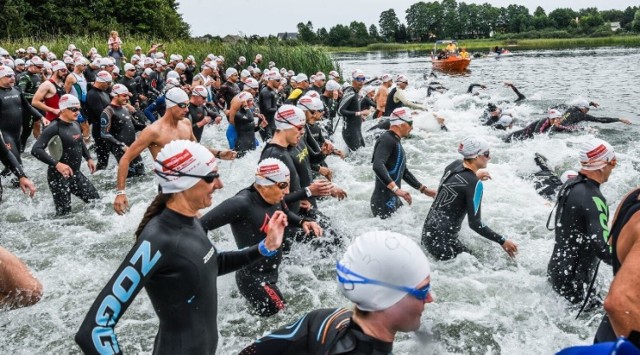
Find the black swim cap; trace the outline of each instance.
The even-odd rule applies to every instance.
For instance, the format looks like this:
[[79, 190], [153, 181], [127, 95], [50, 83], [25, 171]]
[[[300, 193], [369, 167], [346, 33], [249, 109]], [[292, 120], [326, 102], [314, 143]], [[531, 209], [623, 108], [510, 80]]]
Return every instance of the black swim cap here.
[[490, 112], [493, 112], [497, 110], [497, 106], [496, 105], [492, 103], [488, 103], [488, 108]]

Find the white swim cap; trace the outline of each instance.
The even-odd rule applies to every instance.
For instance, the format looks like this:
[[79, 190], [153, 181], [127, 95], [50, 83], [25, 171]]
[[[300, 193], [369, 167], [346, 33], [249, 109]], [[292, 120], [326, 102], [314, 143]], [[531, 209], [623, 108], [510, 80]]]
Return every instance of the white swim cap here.
[[170, 79], [171, 78], [179, 80], [180, 78], [180, 74], [177, 72], [173, 70], [170, 70], [166, 75], [166, 80]]
[[363, 94], [366, 95], [376, 90], [375, 89], [373, 86], [367, 85], [369, 86], [364, 87], [362, 90]]
[[579, 108], [589, 108], [590, 105], [589, 104], [588, 100], [587, 100], [583, 98], [579, 98], [579, 99], [574, 100], [572, 104], [573, 106], [577, 106]]
[[471, 136], [464, 139], [460, 144], [458, 148], [458, 152], [463, 155], [464, 159], [471, 159], [475, 158], [479, 155], [489, 150], [489, 144], [483, 138]]
[[238, 74], [238, 72], [235, 68], [231, 67], [226, 69], [225, 74], [226, 77], [229, 77], [233, 75]]
[[251, 76], [251, 74], [248, 70], [244, 69], [243, 69], [240, 74], [241, 78], [246, 78]]
[[111, 96], [114, 96], [124, 94], [131, 96], [131, 94], [127, 87], [125, 85], [121, 84], [115, 84], [112, 88], [111, 92]]
[[246, 88], [254, 89], [258, 89], [259, 88], [259, 84], [257, 80], [253, 78], [248, 78], [244, 80], [245, 88], [246, 91]]
[[305, 93], [303, 97], [319, 98], [320, 98], [320, 94], [316, 91], [315, 90], [311, 90], [306, 93]]
[[613, 147], [607, 142], [597, 138], [593, 138], [582, 145], [579, 153], [579, 157], [582, 169], [587, 170], [597, 170], [606, 166], [608, 162], [616, 159], [615, 153]]
[[[357, 69], [352, 72], [352, 77], [353, 79], [360, 78], [366, 78], [366, 76], [365, 74], [362, 70], [358, 69]], [[330, 75], [331, 77], [331, 72]]]
[[380, 78], [380, 79], [383, 83], [386, 82], [392, 81], [393, 79], [391, 75], [392, 74], [384, 73]]
[[126, 63], [124, 66], [125, 73], [126, 71], [135, 70], [135, 66], [134, 65], [130, 63]]
[[576, 171], [572, 170], [567, 170], [561, 175], [560, 179], [563, 184], [567, 181], [577, 176], [578, 174]]
[[74, 96], [69, 94], [64, 94], [59, 100], [59, 110], [63, 110], [67, 109], [71, 107], [77, 107], [79, 108], [81, 104], [78, 98]]
[[324, 111], [324, 105], [320, 99], [316, 97], [306, 96], [304, 96], [298, 100], [297, 107], [304, 111]]
[[281, 76], [280, 72], [279, 72], [276, 70], [271, 70], [269, 74], [268, 75], [267, 79], [270, 80], [275, 80], [280, 81], [282, 77]]
[[308, 81], [308, 79], [307, 75], [303, 73], [300, 73], [296, 76], [295, 81], [298, 83], [305, 81]]
[[154, 163], [154, 170], [156, 174], [156, 181], [160, 186], [162, 193], [178, 193], [186, 190], [198, 183], [201, 179], [200, 177], [184, 176], [180, 173], [205, 177], [217, 169], [217, 160], [208, 149], [196, 142], [185, 140], [174, 140], [164, 146], [158, 154]]
[[[356, 238], [338, 263], [338, 288], [345, 297], [356, 304], [357, 308], [364, 311], [379, 311], [391, 307], [403, 298], [407, 292], [384, 286], [368, 283], [363, 278], [370, 279], [401, 287], [414, 288], [430, 275], [430, 264], [422, 249], [413, 241], [402, 234], [386, 231], [371, 231]], [[365, 283], [351, 283], [350, 281], [365, 281]], [[357, 274], [361, 277], [352, 274]]]
[[399, 74], [396, 79], [396, 83], [408, 83], [408, 79], [405, 75]]
[[13, 69], [7, 66], [0, 66], [0, 77], [4, 77], [10, 75], [15, 75], [15, 73]]
[[249, 92], [243, 91], [237, 95], [237, 97], [240, 102], [253, 101], [254, 99], [253, 94], [252, 96]]
[[110, 83], [111, 83], [113, 79], [110, 73], [106, 71], [103, 70], [97, 73], [95, 81], [97, 82]]
[[285, 182], [289, 179], [290, 175], [290, 171], [286, 165], [280, 160], [275, 158], [266, 158], [259, 163], [256, 170], [255, 177], [255, 183], [259, 185], [265, 186], [269, 186], [281, 182]]
[[404, 123], [412, 122], [413, 120], [411, 113], [407, 108], [403, 107], [401, 107], [394, 109], [394, 110], [389, 117], [390, 125], [392, 126], [396, 125], [400, 125]]
[[52, 69], [54, 72], [60, 70], [66, 70], [67, 68], [64, 62], [63, 61], [55, 60], [56, 61], [51, 62]]
[[548, 118], [551, 119], [561, 118], [563, 113], [556, 109], [550, 109], [548, 112]]
[[186, 70], [186, 65], [182, 62], [180, 62], [176, 64], [175, 69]]
[[338, 90], [342, 87], [334, 80], [328, 80], [325, 86], [326, 91], [327, 90], [332, 91]]
[[513, 120], [512, 116], [508, 115], [502, 115], [498, 121], [496, 123], [497, 125], [508, 126], [513, 122]]
[[199, 85], [192, 88], [192, 96], [199, 96], [205, 98], [205, 99], [208, 98], [208, 93], [207, 89], [203, 86], [201, 85]]
[[292, 105], [283, 105], [277, 110], [275, 117], [275, 123], [277, 129], [287, 129], [298, 128], [294, 126], [300, 126], [304, 125], [306, 121], [306, 117], [304, 113], [301, 109], [296, 107]]
[[189, 98], [186, 92], [182, 89], [178, 87], [174, 87], [167, 91], [165, 95], [166, 101], [166, 107], [169, 108], [173, 107], [180, 103], [183, 103], [189, 100]]

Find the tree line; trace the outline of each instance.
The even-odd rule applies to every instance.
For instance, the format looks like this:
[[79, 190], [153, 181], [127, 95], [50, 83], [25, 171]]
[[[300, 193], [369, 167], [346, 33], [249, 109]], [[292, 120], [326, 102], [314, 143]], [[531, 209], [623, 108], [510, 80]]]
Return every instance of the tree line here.
[[77, 0], [56, 1], [52, 0], [5, 0], [0, 3], [3, 18], [0, 22], [0, 38], [12, 39], [28, 37], [41, 38], [60, 35], [71, 36], [84, 36], [102, 32], [106, 41], [110, 31], [115, 29], [123, 36], [125, 42], [127, 34], [167, 40], [181, 38], [190, 38], [190, 28], [177, 11], [178, 2], [174, 0], [93, 0], [89, 1]]
[[609, 23], [618, 21], [621, 27], [618, 33], [640, 33], [640, 6], [628, 7], [624, 10], [606, 10], [600, 11], [594, 7], [575, 10], [568, 8], [558, 8], [548, 14], [539, 6], [531, 13], [527, 6], [513, 4], [506, 7], [495, 7], [489, 4], [468, 4], [454, 0], [444, 0], [429, 2], [418, 2], [411, 5], [406, 11], [403, 23], [393, 8], [380, 13], [378, 25], [374, 24], [368, 26], [362, 22], [354, 21], [347, 25], [338, 24], [328, 30], [324, 27], [315, 30], [311, 21], [297, 24], [298, 40], [306, 43], [333, 46], [363, 46], [378, 42], [428, 42], [437, 39], [453, 38], [458, 39], [477, 39], [493, 37], [499, 39], [545, 38], [596, 37], [609, 36], [614, 34]]

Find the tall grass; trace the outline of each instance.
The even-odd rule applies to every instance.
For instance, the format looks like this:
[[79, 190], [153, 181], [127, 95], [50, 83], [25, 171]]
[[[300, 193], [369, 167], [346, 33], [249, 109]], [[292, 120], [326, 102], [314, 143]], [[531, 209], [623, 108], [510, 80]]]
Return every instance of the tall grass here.
[[[262, 68], [266, 67], [269, 61], [274, 61], [277, 67], [289, 69], [311, 75], [318, 71], [328, 72], [332, 70], [340, 70], [338, 63], [333, 61], [326, 50], [321, 47], [305, 45], [291, 46], [276, 40], [268, 41], [264, 44], [242, 41], [233, 44], [213, 41], [190, 39], [162, 42], [149, 38], [139, 37], [123, 37], [123, 52], [128, 58], [132, 55], [136, 46], [141, 46], [144, 53], [155, 43], [162, 43], [167, 54], [193, 55], [199, 63], [210, 53], [224, 56], [228, 68], [234, 65], [239, 56], [246, 56], [249, 65], [257, 53], [263, 55]], [[60, 58], [71, 42], [86, 54], [94, 46], [102, 56], [108, 53], [107, 36], [91, 35], [93, 36], [75, 37], [59, 36], [42, 39], [26, 38], [0, 41], [0, 46], [12, 53], [19, 48], [26, 48], [32, 46], [37, 49], [44, 44]]]

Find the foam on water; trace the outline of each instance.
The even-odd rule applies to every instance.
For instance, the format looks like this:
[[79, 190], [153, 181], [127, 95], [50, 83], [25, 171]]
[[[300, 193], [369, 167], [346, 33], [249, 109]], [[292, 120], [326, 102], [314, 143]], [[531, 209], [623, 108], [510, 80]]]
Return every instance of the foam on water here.
[[[417, 178], [431, 188], [437, 186], [446, 165], [459, 157], [455, 148], [466, 135], [482, 135], [491, 143], [491, 158], [488, 169], [493, 179], [484, 183], [483, 220], [489, 227], [518, 242], [520, 253], [513, 261], [498, 246], [482, 238], [463, 224], [461, 238], [471, 249], [474, 255], [464, 254], [452, 261], [432, 263], [432, 280], [436, 303], [427, 304], [420, 333], [399, 334], [393, 352], [400, 354], [469, 354], [547, 354], [569, 345], [590, 342], [601, 316], [593, 312], [574, 320], [577, 310], [553, 292], [546, 279], [546, 267], [553, 245], [553, 234], [543, 226], [553, 205], [538, 195], [525, 177], [538, 170], [533, 160], [534, 151], [545, 155], [557, 173], [576, 166], [578, 146], [595, 134], [546, 136], [507, 145], [499, 138], [505, 134], [482, 126], [478, 120], [489, 99], [495, 103], [516, 98], [501, 82], [513, 81], [529, 99], [520, 105], [505, 104], [521, 124], [540, 118], [549, 106], [583, 96], [603, 104], [591, 113], [597, 116], [630, 117], [637, 123], [638, 100], [629, 98], [632, 87], [615, 67], [625, 62], [639, 62], [638, 50], [608, 49], [591, 51], [544, 51], [505, 58], [474, 60], [471, 65], [472, 73], [462, 76], [441, 75], [437, 80], [451, 90], [427, 99], [424, 75], [428, 61], [421, 53], [375, 53], [338, 56], [345, 74], [358, 67], [370, 75], [407, 73], [410, 79], [409, 98], [426, 103], [446, 119], [450, 132], [441, 132], [430, 113], [421, 113], [415, 118], [412, 136], [404, 140], [408, 165]], [[133, 233], [156, 189], [151, 175], [129, 182], [127, 190], [132, 210], [124, 217], [114, 215], [111, 208], [115, 187], [115, 166], [90, 178], [101, 192], [101, 200], [89, 207], [74, 199], [72, 216], [56, 219], [43, 165], [25, 154], [25, 168], [39, 188], [38, 196], [30, 201], [6, 186], [0, 217], [3, 226], [0, 244], [19, 255], [44, 283], [45, 297], [34, 307], [0, 313], [0, 353], [24, 354], [77, 352], [73, 337], [88, 308], [133, 244]], [[219, 323], [220, 335], [218, 353], [233, 354], [265, 332], [296, 319], [303, 313], [316, 308], [348, 306], [348, 302], [337, 292], [333, 269], [339, 254], [324, 258], [310, 245], [298, 245], [282, 263], [279, 284], [288, 303], [287, 311], [267, 320], [250, 314], [236, 287], [233, 274], [218, 278]], [[347, 239], [377, 228], [395, 230], [419, 242], [423, 223], [432, 201], [408, 187], [415, 201], [385, 221], [372, 217], [369, 204], [374, 178], [370, 163], [375, 134], [366, 134], [367, 146], [342, 161], [334, 156], [328, 158], [337, 185], [346, 189], [349, 195], [345, 201], [328, 200], [320, 202], [320, 208], [331, 219], [336, 230]], [[595, 135], [611, 141], [617, 152], [619, 164], [602, 190], [613, 211], [622, 194], [638, 184], [639, 151], [636, 126], [590, 124], [599, 130]], [[117, 334], [125, 353], [151, 353], [158, 322], [144, 290], [118, 323]], [[237, 161], [220, 163], [220, 171], [225, 187], [214, 195], [215, 205], [251, 183], [259, 154], [258, 150]], [[229, 226], [209, 233], [218, 250], [232, 250], [236, 248]], [[226, 147], [225, 127], [206, 127], [203, 142], [214, 147]], [[611, 268], [602, 266], [598, 279], [600, 294], [604, 294], [611, 279]], [[471, 82], [482, 82], [490, 87], [477, 97], [464, 94]], [[345, 148], [339, 133], [333, 139], [340, 148]], [[145, 166], [152, 167], [149, 155], [144, 153]], [[425, 337], [426, 332], [436, 333], [433, 338]]]

